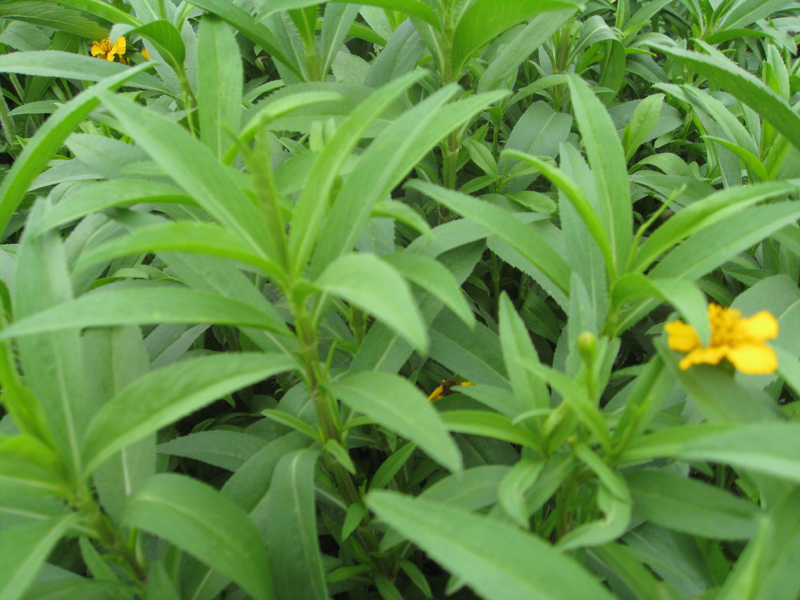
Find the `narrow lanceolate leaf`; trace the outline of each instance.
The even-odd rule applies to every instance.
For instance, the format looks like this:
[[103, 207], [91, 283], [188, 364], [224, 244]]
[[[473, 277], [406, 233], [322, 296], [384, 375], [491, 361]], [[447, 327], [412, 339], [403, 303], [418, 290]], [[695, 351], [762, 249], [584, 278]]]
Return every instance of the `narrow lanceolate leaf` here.
[[797, 186], [789, 182], [778, 182], [759, 183], [724, 189], [692, 204], [671, 217], [650, 235], [637, 251], [630, 269], [633, 272], [643, 272], [662, 254], [684, 239], [718, 221], [757, 202], [786, 196], [799, 190]]
[[301, 78], [301, 74], [282, 50], [280, 42], [270, 30], [255, 19], [247, 12], [229, 0], [197, 0], [194, 5], [215, 15], [239, 31], [246, 37], [257, 44], [271, 55], [273, 59], [282, 63], [286, 69], [299, 78]]
[[440, 90], [406, 112], [386, 128], [363, 153], [344, 183], [326, 220], [309, 270], [313, 277], [334, 259], [352, 250], [359, 238], [376, 203], [389, 196], [408, 174], [447, 134], [461, 126], [490, 105], [502, 99], [504, 92], [477, 95], [455, 102], [448, 103], [459, 88], [452, 84]]
[[254, 252], [247, 244], [234, 234], [216, 224], [188, 221], [179, 221], [160, 224], [135, 230], [128, 235], [97, 246], [82, 254], [75, 268], [75, 272], [120, 257], [131, 255], [164, 252], [190, 252], [221, 257], [235, 260], [259, 269], [268, 276], [280, 280], [285, 276], [283, 270], [272, 261]]
[[465, 217], [467, 219], [483, 227], [492, 234], [510, 245], [541, 270], [546, 277], [565, 294], [569, 294], [570, 284], [570, 268], [564, 259], [539, 235], [520, 221], [506, 210], [459, 192], [446, 189], [424, 181], [414, 179], [407, 185], [425, 194]]
[[610, 600], [614, 597], [595, 579], [580, 566], [542, 540], [496, 519], [471, 514], [461, 509], [422, 499], [413, 499], [389, 492], [371, 492], [367, 499], [368, 505], [378, 516], [411, 540], [450, 572], [465, 582], [486, 600], [566, 600], [570, 598], [590, 598], [594, 600]]
[[704, 234], [691, 237], [667, 255], [649, 274], [654, 278], [679, 278], [693, 280], [699, 278], [776, 231], [796, 221], [800, 215], [800, 209], [796, 202], [783, 202], [776, 204], [756, 207], [737, 213], [706, 228]]
[[622, 272], [629, 255], [632, 242], [633, 225], [632, 210], [627, 168], [624, 152], [614, 125], [604, 106], [582, 79], [571, 75], [569, 82], [571, 97], [576, 116], [591, 167], [597, 193], [598, 213], [608, 235], [618, 272]]
[[264, 217], [241, 189], [229, 168], [221, 165], [209, 149], [195, 139], [181, 127], [154, 112], [127, 100], [108, 94], [102, 94], [101, 98], [106, 107], [137, 142], [170, 176], [181, 187], [219, 223], [243, 239], [256, 252], [274, 260], [275, 251], [267, 242], [270, 238]]
[[338, 296], [371, 314], [394, 330], [419, 351], [425, 352], [429, 346], [424, 322], [408, 285], [394, 268], [374, 255], [365, 253], [345, 255], [330, 264], [314, 284], [323, 291]]
[[579, 2], [552, 0], [474, 0], [460, 17], [454, 33], [452, 53], [452, 66], [454, 75], [458, 75], [466, 62], [471, 57], [487, 43], [508, 29], [541, 13], [570, 9], [580, 6]]
[[688, 461], [696, 460], [723, 463], [771, 475], [794, 482], [800, 482], [800, 423], [772, 423], [733, 426], [718, 424], [687, 426], [662, 430], [642, 437], [629, 445], [620, 457], [620, 462], [643, 462], [660, 457], [675, 458]]
[[[69, 101], [53, 113], [47, 121], [39, 128], [34, 136], [27, 144], [0, 185], [0, 230], [4, 230], [30, 185], [41, 172], [66, 139], [99, 103], [98, 93], [104, 90], [115, 90], [153, 65], [148, 64], [122, 70]], [[17, 52], [0, 58], [15, 57], [22, 53]]]
[[181, 362], [149, 373], [133, 382], [107, 403], [94, 417], [87, 430], [83, 445], [87, 474], [124, 447], [225, 395], [274, 375], [295, 369], [297, 365], [291, 357], [277, 354], [225, 354]]
[[329, 197], [342, 167], [369, 126], [373, 122], [412, 85], [423, 77], [423, 73], [415, 72], [399, 78], [375, 92], [359, 105], [339, 127], [334, 135], [327, 143], [316, 159], [299, 196], [292, 217], [289, 244], [290, 257], [295, 272], [299, 273], [306, 268], [314, 246], [317, 241], [323, 218], [328, 208]]
[[398, 11], [412, 17], [416, 17], [435, 28], [440, 29], [441, 24], [435, 12], [424, 2], [417, 0], [336, 0], [340, 2], [355, 3], [371, 6], [380, 7], [386, 9]]
[[175, 203], [197, 205], [194, 201], [181, 190], [173, 185], [142, 179], [117, 179], [90, 184], [71, 194], [65, 196], [40, 219], [33, 223], [26, 223], [26, 229], [32, 234], [37, 234], [47, 229], [61, 227], [86, 216], [112, 207], [143, 203]]
[[0, 600], [16, 600], [22, 597], [28, 586], [34, 579], [56, 543], [78, 519], [78, 513], [70, 513], [61, 517], [18, 526], [7, 529], [0, 534], [0, 548], [4, 548], [0, 555]]
[[458, 471], [463, 468], [459, 450], [450, 436], [439, 414], [422, 393], [408, 381], [395, 375], [376, 372], [364, 372], [341, 379], [330, 386], [331, 393], [351, 408], [366, 415], [379, 424], [412, 441], [439, 463], [453, 471]]
[[314, 447], [287, 453], [276, 465], [267, 497], [266, 522], [267, 542], [270, 565], [275, 578], [275, 589], [280, 598], [302, 598], [310, 600], [325, 600], [329, 599], [322, 557], [319, 545], [316, 520], [315, 483], [316, 462], [320, 452]]
[[[27, 384], [40, 403], [51, 435], [67, 466], [67, 472], [74, 476], [81, 471], [80, 439], [91, 417], [92, 408], [88, 402], [82, 346], [78, 328], [67, 325], [58, 331], [43, 332], [18, 340], [19, 354]], [[26, 234], [22, 236], [16, 267], [13, 303], [16, 319], [36, 320], [40, 315], [72, 304], [72, 289], [65, 251], [59, 234], [53, 230], [38, 237]], [[27, 218], [34, 224], [47, 209], [48, 201], [43, 199], [34, 205]]]
[[715, 56], [709, 56], [673, 47], [653, 45], [654, 50], [661, 52], [712, 80], [728, 92], [752, 108], [779, 132], [784, 135], [794, 147], [800, 149], [800, 116], [782, 99], [764, 83], [753, 75], [742, 69], [729, 60]]
[[123, 518], [126, 525], [143, 529], [168, 541], [234, 581], [256, 600], [271, 600], [276, 597], [271, 579], [267, 555], [261, 536], [254, 524], [240, 507], [208, 485], [181, 475], [161, 474], [155, 476], [128, 503]]
[[202, 323], [212, 323], [264, 329], [283, 334], [287, 333], [285, 326], [251, 305], [214, 294], [179, 287], [160, 286], [106, 291], [102, 290], [82, 296], [76, 300], [58, 305], [20, 320], [2, 330], [0, 338], [6, 339], [46, 332], [91, 327], [169, 323], [193, 324]]
[[243, 70], [239, 47], [233, 34], [225, 23], [212, 16], [208, 15], [201, 20], [198, 43], [198, 108], [202, 141], [220, 158], [231, 143], [230, 134], [237, 134], [241, 125]]

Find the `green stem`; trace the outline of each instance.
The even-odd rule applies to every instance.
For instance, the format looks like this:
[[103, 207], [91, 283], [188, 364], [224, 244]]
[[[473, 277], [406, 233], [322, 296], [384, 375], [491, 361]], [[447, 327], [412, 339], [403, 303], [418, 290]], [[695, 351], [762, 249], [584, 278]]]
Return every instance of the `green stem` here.
[[3, 131], [9, 147], [8, 151], [15, 159], [18, 152], [18, 146], [16, 140], [16, 129], [12, 118], [9, 114], [9, 110], [2, 92], [0, 89], [0, 127]]

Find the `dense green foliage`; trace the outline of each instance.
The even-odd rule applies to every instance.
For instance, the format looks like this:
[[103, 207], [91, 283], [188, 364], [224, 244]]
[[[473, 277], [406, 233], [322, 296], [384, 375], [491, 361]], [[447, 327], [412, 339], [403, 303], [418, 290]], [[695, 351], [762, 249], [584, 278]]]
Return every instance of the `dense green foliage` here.
[[497, 600], [797, 600], [800, 596], [800, 143], [797, 1], [780, 0], [195, 0], [2, 0], [0, 7], [0, 202], [0, 387], [0, 600], [326, 600], [451, 598]]

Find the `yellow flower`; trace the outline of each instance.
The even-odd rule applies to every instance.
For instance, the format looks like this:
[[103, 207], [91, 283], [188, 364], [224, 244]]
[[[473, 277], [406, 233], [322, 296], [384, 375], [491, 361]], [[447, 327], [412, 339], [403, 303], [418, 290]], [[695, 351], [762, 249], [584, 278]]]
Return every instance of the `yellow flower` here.
[[449, 395], [452, 394], [451, 388], [455, 386], [469, 386], [474, 385], [473, 383], [468, 381], [460, 382], [454, 379], [449, 379], [444, 381], [432, 392], [428, 398], [428, 400], [432, 402]]
[[708, 309], [711, 337], [711, 344], [704, 348], [696, 332], [693, 327], [679, 320], [666, 324], [665, 329], [668, 334], [667, 344], [671, 349], [688, 354], [678, 364], [683, 371], [695, 364], [708, 364], [717, 365], [724, 357], [737, 369], [746, 374], [771, 374], [777, 369], [778, 363], [774, 350], [765, 344], [766, 340], [775, 338], [778, 334], [778, 324], [773, 315], [765, 310], [749, 318], [742, 318], [740, 311], [724, 308], [711, 302]]
[[98, 41], [93, 41], [92, 46], [90, 51], [93, 57], [104, 58], [110, 61], [114, 60], [115, 56], [119, 57], [121, 63], [126, 63], [127, 61], [122, 57], [126, 52], [126, 41], [124, 37], [119, 37], [116, 42], [112, 45], [108, 37]]
[[149, 51], [148, 53], [147, 49], [142, 49], [141, 54], [147, 61], [150, 61]]

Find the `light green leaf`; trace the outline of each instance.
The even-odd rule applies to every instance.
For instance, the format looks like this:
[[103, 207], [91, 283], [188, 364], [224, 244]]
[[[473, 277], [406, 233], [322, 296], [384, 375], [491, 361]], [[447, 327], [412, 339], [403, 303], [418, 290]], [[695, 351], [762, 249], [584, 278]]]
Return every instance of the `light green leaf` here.
[[732, 425], [712, 424], [686, 426], [662, 430], [642, 437], [628, 445], [619, 458], [621, 463], [643, 462], [660, 457], [674, 458], [687, 461], [708, 461], [729, 464], [733, 466], [771, 475], [796, 483], [800, 482], [800, 423], [772, 423]]
[[415, 17], [421, 20], [437, 29], [441, 29], [441, 23], [435, 12], [424, 2], [417, 0], [335, 0], [340, 2], [355, 3], [364, 5], [380, 7], [386, 9], [399, 11], [411, 17]]
[[520, 221], [510, 213], [487, 202], [481, 201], [464, 194], [420, 180], [415, 179], [408, 183], [408, 187], [418, 190], [484, 228], [492, 234], [510, 245], [536, 266], [561, 291], [568, 294], [570, 287], [570, 268], [561, 256], [547, 244], [545, 240], [533, 230]]
[[29, 316], [10, 325], [0, 332], [0, 340], [46, 332], [89, 327], [167, 323], [211, 323], [260, 328], [283, 334], [288, 334], [284, 324], [275, 322], [270, 316], [248, 304], [213, 294], [174, 286], [146, 287], [96, 291]]
[[453, 36], [451, 62], [454, 75], [459, 75], [467, 60], [475, 54], [487, 43], [511, 27], [545, 12], [574, 9], [581, 5], [576, 2], [553, 0], [474, 0], [460, 16]]
[[139, 144], [170, 176], [181, 187], [222, 225], [245, 240], [252, 250], [270, 259], [275, 259], [276, 251], [268, 242], [270, 238], [263, 212], [259, 212], [240, 187], [230, 168], [219, 164], [216, 156], [181, 127], [154, 112], [127, 100], [105, 93], [101, 97], [106, 107]]
[[645, 470], [633, 470], [622, 472], [632, 495], [635, 516], [649, 520], [659, 525], [690, 534], [715, 539], [748, 539], [756, 532], [758, 508], [749, 502], [715, 487], [703, 483], [697, 480], [667, 471]]
[[0, 554], [0, 600], [16, 600], [22, 597], [30, 583], [32, 582], [55, 545], [66, 532], [79, 520], [78, 513], [70, 513], [59, 518], [12, 527], [0, 533], [0, 547], [5, 549]]
[[238, 5], [228, 0], [198, 0], [192, 4], [215, 15], [239, 31], [246, 37], [257, 44], [278, 61], [296, 77], [301, 78], [300, 73], [283, 51], [280, 42], [271, 31]]
[[457, 281], [450, 271], [439, 262], [432, 258], [419, 254], [407, 252], [385, 255], [383, 259], [395, 268], [406, 278], [429, 292], [433, 296], [440, 300], [470, 328], [474, 327], [475, 319], [472, 310], [466, 300]]
[[280, 459], [275, 468], [267, 498], [265, 527], [267, 532], [267, 544], [271, 569], [274, 574], [275, 587], [278, 597], [285, 599], [300, 598], [311, 600], [325, 600], [329, 598], [316, 526], [315, 479], [316, 463], [320, 453], [315, 447], [291, 452]]
[[[104, 90], [115, 90], [153, 65], [140, 65], [132, 68], [125, 67], [109, 78], [69, 101], [52, 114], [29, 141], [0, 185], [0, 230], [4, 230], [32, 182], [42, 171], [66, 139], [99, 103], [98, 93]], [[8, 71], [2, 66], [4, 60], [12, 57], [11, 65], [22, 53], [19, 52], [0, 56], [0, 71]], [[47, 60], [37, 51], [34, 61], [37, 65], [46, 64]]]
[[367, 498], [368, 506], [381, 518], [417, 544], [424, 551], [453, 574], [461, 578], [486, 600], [539, 600], [577, 598], [590, 598], [594, 600], [611, 600], [612, 596], [600, 583], [569, 558], [560, 554], [547, 543], [512, 526], [489, 517], [473, 515], [455, 507], [420, 499], [413, 499], [389, 492], [371, 492]]
[[658, 45], [652, 45], [653, 49], [661, 52], [712, 80], [754, 110], [789, 140], [794, 147], [800, 149], [800, 116], [782, 99], [764, 83], [753, 75], [726, 59], [719, 56], [710, 56], [677, 48]]
[[217, 256], [241, 262], [260, 270], [265, 274], [280, 281], [285, 278], [286, 274], [281, 267], [268, 258], [254, 252], [251, 247], [231, 232], [215, 224], [187, 221], [165, 223], [137, 229], [127, 235], [96, 246], [81, 255], [74, 269], [77, 273], [92, 266], [130, 255], [167, 252], [187, 252]]
[[428, 342], [425, 325], [415, 301], [407, 284], [396, 270], [373, 254], [360, 253], [346, 255], [331, 263], [313, 284], [325, 292], [338, 296], [371, 314], [394, 330], [419, 351], [427, 352]]
[[208, 15], [201, 20], [198, 39], [198, 110], [202, 140], [219, 159], [230, 145], [230, 135], [238, 133], [241, 126], [243, 70], [239, 47], [233, 34], [225, 23], [212, 16]]
[[297, 369], [294, 360], [286, 356], [275, 354], [223, 354], [177, 363], [149, 373], [133, 382], [107, 403], [94, 417], [87, 430], [83, 443], [83, 452], [87, 474], [115, 453], [132, 443], [223, 396], [277, 374]]
[[569, 76], [569, 84], [574, 110], [592, 171], [597, 193], [598, 214], [607, 234], [618, 273], [622, 273], [629, 255], [632, 243], [633, 220], [626, 162], [621, 143], [613, 123], [604, 106], [597, 98], [584, 80], [576, 76]]
[[240, 507], [208, 485], [184, 476], [172, 474], [160, 474], [153, 477], [129, 502], [122, 520], [129, 527], [136, 527], [163, 538], [233, 580], [257, 600], [272, 600], [276, 598], [271, 578], [267, 555], [261, 536], [253, 523]]
[[407, 380], [387, 373], [371, 372], [363, 372], [337, 381], [330, 386], [331, 393], [351, 408], [366, 415], [374, 421], [415, 443], [435, 460], [452, 471], [459, 471], [463, 468], [459, 450], [449, 435], [440, 415], [431, 405], [423, 394]]

